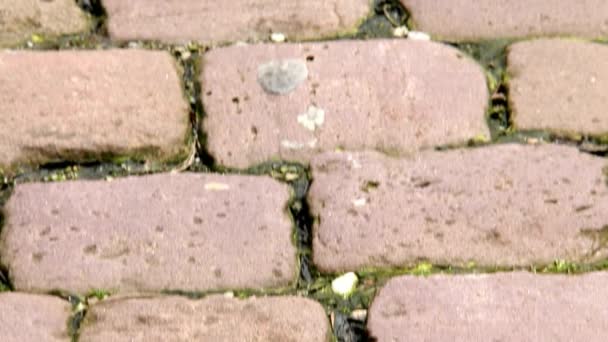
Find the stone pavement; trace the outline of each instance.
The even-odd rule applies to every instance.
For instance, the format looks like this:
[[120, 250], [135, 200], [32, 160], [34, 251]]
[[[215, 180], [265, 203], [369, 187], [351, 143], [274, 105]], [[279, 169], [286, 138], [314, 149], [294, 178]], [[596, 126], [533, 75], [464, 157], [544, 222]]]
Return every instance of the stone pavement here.
[[608, 9], [603, 1], [393, 0], [270, 1], [68, 0], [0, 1], [0, 341], [478, 341], [604, 341], [607, 329], [608, 241]]

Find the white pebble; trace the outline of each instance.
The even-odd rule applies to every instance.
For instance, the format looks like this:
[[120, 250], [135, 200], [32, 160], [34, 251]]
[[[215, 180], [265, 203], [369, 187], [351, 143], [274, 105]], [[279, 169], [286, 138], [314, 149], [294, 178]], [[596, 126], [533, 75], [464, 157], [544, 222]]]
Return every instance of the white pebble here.
[[393, 31], [393, 36], [398, 37], [403, 37], [407, 36], [409, 31], [407, 27], [405, 26], [398, 26], [400, 27], [396, 27]]
[[279, 33], [277, 32], [271, 34], [270, 38], [273, 42], [280, 43], [285, 42], [286, 38], [286, 37], [283, 33]]
[[431, 38], [429, 34], [423, 32], [417, 31], [410, 31], [407, 36], [408, 39], [425, 41], [429, 41]]
[[332, 288], [333, 292], [342, 296], [346, 297], [350, 296], [355, 289], [358, 283], [358, 279], [357, 275], [353, 272], [349, 272], [337, 278], [332, 281]]

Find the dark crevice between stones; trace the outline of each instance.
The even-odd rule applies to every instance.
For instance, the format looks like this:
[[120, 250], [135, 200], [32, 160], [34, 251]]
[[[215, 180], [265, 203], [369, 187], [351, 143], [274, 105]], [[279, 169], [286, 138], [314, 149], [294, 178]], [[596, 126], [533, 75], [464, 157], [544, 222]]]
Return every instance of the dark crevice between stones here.
[[76, 342], [78, 341], [80, 326], [86, 314], [87, 309], [86, 300], [84, 300], [77, 295], [73, 294], [63, 291], [58, 290], [49, 292], [48, 295], [55, 296], [60, 298], [70, 303], [72, 312], [68, 320], [67, 325], [69, 335], [72, 342]]
[[[11, 194], [13, 187], [12, 183], [8, 183], [3, 180], [0, 183], [0, 235], [1, 237], [3, 227], [4, 229], [5, 219], [4, 206]], [[4, 264], [2, 260], [0, 260], [0, 292], [6, 291], [10, 291], [14, 290], [14, 287], [10, 280], [8, 269]]]
[[103, 36], [107, 36], [107, 29], [106, 24], [107, 18], [107, 14], [100, 0], [75, 0], [79, 7], [84, 11], [90, 14], [93, 20], [92, 31], [93, 34], [97, 34]]
[[410, 17], [408, 12], [401, 4], [398, 0], [374, 0], [372, 7], [372, 13], [359, 27], [357, 31], [352, 38], [357, 39], [388, 38], [393, 38], [393, 29], [400, 26], [410, 27], [409, 22]]
[[188, 168], [189, 171], [202, 172], [209, 172], [214, 166], [214, 160], [204, 147], [206, 135], [202, 129], [201, 123], [205, 116], [204, 108], [201, 96], [201, 84], [199, 78], [201, 71], [201, 60], [200, 56], [207, 50], [203, 47], [193, 44], [183, 48], [173, 48], [172, 50], [174, 55], [178, 60], [182, 68], [182, 73], [183, 89], [189, 104], [190, 110], [190, 119], [194, 144], [196, 149], [194, 158], [191, 164]]
[[500, 40], [488, 41], [477, 43], [452, 43], [448, 44], [458, 49], [478, 62], [482, 67], [486, 74], [488, 88], [490, 95], [487, 113], [487, 120], [491, 135], [491, 140], [494, 141], [503, 136], [507, 135], [512, 127], [508, 102], [508, 91], [506, 75], [507, 60], [506, 62], [507, 47], [511, 42], [511, 40], [502, 39]]

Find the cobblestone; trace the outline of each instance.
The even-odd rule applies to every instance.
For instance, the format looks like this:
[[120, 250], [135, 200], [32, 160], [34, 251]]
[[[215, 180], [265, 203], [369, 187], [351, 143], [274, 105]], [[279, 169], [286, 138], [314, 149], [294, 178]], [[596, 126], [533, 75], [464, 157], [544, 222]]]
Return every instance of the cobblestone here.
[[608, 116], [605, 111], [608, 106], [608, 99], [605, 95], [608, 90], [608, 45], [572, 40], [536, 40], [517, 43], [510, 47], [508, 57], [509, 89], [509, 97], [514, 125], [520, 130], [545, 130], [560, 133], [572, 134], [608, 135]]
[[[373, 40], [299, 44], [236, 46], [214, 50], [204, 56], [201, 80], [203, 101], [206, 113], [202, 126], [207, 135], [207, 149], [220, 165], [242, 168], [276, 158], [306, 162], [316, 153], [341, 148], [352, 150], [376, 149], [398, 153], [407, 153], [419, 149], [438, 145], [462, 143], [474, 137], [489, 136], [485, 118], [488, 95], [484, 74], [480, 66], [455, 49], [437, 43], [400, 40]], [[290, 85], [290, 91], [280, 95], [265, 90], [259, 77], [276, 77], [276, 83]], [[307, 66], [307, 79], [297, 85], [289, 84], [297, 79], [293, 74], [298, 60]], [[267, 71], [269, 63], [275, 61], [276, 71]]]
[[552, 1], [538, 0], [512, 0], [508, 1], [498, 0], [458, 0], [454, 1], [428, 0], [401, 0], [402, 4], [408, 9], [412, 16], [413, 24], [416, 29], [430, 33], [434, 39], [453, 41], [471, 41], [488, 40], [500, 38], [527, 38], [545, 36], [575, 36], [595, 39], [608, 37], [608, 3], [602, 0], [581, 0], [577, 1], [559, 0]]
[[388, 267], [414, 264], [421, 260], [429, 260], [432, 264], [464, 266], [471, 262], [481, 266], [524, 266], [552, 263], [556, 258], [577, 262], [599, 261], [607, 257], [604, 234], [608, 225], [608, 191], [602, 170], [606, 165], [605, 159], [584, 154], [571, 147], [552, 145], [531, 146], [508, 144], [480, 148], [425, 152], [407, 159], [396, 159], [375, 153], [332, 153], [316, 157], [312, 163], [313, 183], [309, 193], [312, 215], [317, 219], [313, 228], [313, 260], [321, 270], [333, 272], [357, 269], [366, 266]]
[[288, 187], [266, 177], [189, 174], [160, 174], [150, 176], [125, 178], [112, 181], [80, 181], [46, 184], [33, 183], [18, 185], [5, 207], [7, 218], [0, 236], [0, 259], [7, 266], [14, 288], [20, 291], [41, 292], [64, 290], [82, 294], [99, 289], [116, 293], [171, 290], [198, 291], [227, 288], [256, 288], [288, 285], [296, 276], [296, 253], [292, 241], [292, 224], [286, 209], [290, 194]]
[[51, 1], [29, 0], [0, 0], [0, 48], [16, 45], [30, 38], [34, 34], [46, 36], [54, 36], [77, 33], [86, 31], [89, 25], [89, 21], [85, 13], [81, 11], [73, 0], [59, 0]]
[[80, 341], [183, 341], [277, 341], [328, 342], [330, 334], [329, 323], [322, 307], [317, 303], [308, 299], [293, 297], [273, 297], [240, 299], [226, 298], [220, 295], [213, 295], [200, 300], [192, 300], [180, 297], [156, 297], [109, 300], [93, 306], [84, 321]]
[[281, 33], [293, 40], [316, 39], [355, 31], [357, 26], [370, 12], [369, 0], [318, 0], [296, 1], [252, 0], [233, 0], [229, 1], [213, 0], [202, 2], [195, 0], [168, 1], [160, 0], [103, 0], [109, 17], [108, 29], [112, 38], [119, 40], [158, 40], [175, 43], [183, 43], [189, 41], [196, 41], [206, 44], [251, 40], [266, 40], [270, 38], [271, 33]]
[[30, 294], [5, 292], [0, 294], [0, 334], [3, 342], [37, 342], [42, 341], [57, 342], [61, 341], [70, 342], [71, 338], [68, 331], [68, 322], [71, 312], [70, 304], [68, 302], [55, 297], [35, 295]]
[[604, 272], [576, 276], [531, 274], [527, 273], [503, 273], [487, 275], [439, 275], [427, 277], [402, 277], [391, 279], [375, 298], [370, 311], [368, 325], [372, 335], [380, 341], [444, 341], [448, 340], [463, 341], [603, 341], [605, 337], [605, 322], [608, 315], [608, 307], [605, 299], [608, 295], [608, 275]]
[[164, 161], [185, 159], [189, 151], [187, 144], [191, 130], [187, 103], [182, 94], [180, 82], [174, 61], [168, 53], [136, 50], [111, 50], [107, 51], [8, 51], [0, 52], [0, 170], [11, 171], [23, 165], [34, 165], [64, 160], [89, 161], [126, 156], [149, 161]]

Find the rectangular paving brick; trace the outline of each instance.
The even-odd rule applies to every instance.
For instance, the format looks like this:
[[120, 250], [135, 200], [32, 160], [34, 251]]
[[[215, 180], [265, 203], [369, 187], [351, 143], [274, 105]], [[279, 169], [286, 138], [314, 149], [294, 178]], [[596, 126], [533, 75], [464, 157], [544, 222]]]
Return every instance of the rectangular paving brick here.
[[330, 153], [316, 157], [311, 163], [313, 179], [308, 199], [315, 219], [313, 230], [313, 261], [321, 270], [335, 272], [373, 266], [385, 267], [415, 264], [421, 260], [427, 260], [434, 264], [465, 266], [470, 260], [481, 266], [522, 266], [550, 264], [556, 259], [584, 262], [603, 260], [608, 256], [605, 236], [608, 225], [608, 187], [602, 170], [607, 164], [605, 159], [582, 153], [575, 148], [557, 145], [527, 145], [507, 144], [479, 148], [424, 152], [406, 159], [396, 159], [376, 153]]
[[392, 279], [379, 292], [372, 304], [368, 320], [368, 327], [372, 335], [380, 341], [596, 341], [606, 341], [606, 322], [608, 318], [608, 274], [604, 272], [581, 275], [545, 275], [515, 272], [486, 275], [439, 275], [427, 277], [416, 277], [406, 276]]
[[68, 321], [71, 315], [71, 306], [68, 302], [56, 297], [36, 295], [12, 292], [0, 293], [0, 339], [4, 342], [41, 342], [39, 341], [57, 342], [61, 341], [68, 342], [72, 340], [68, 331]]
[[288, 39], [299, 40], [321, 38], [355, 31], [359, 23], [363, 21], [370, 11], [369, 0], [318, 0], [296, 1], [254, 0], [233, 0], [229, 1], [217, 0], [183, 0], [177, 1], [155, 0], [104, 0], [103, 3], [108, 15], [108, 30], [112, 39], [123, 40], [158, 40], [174, 43], [183, 43], [189, 41], [196, 41], [206, 44], [251, 40], [266, 40], [273, 31], [285, 34]]
[[485, 118], [488, 95], [484, 73], [478, 64], [455, 49], [438, 43], [402, 40], [373, 40], [369, 41], [341, 41], [325, 43], [237, 46], [214, 50], [204, 55], [201, 79], [203, 103], [207, 114], [201, 125], [207, 135], [207, 148], [218, 164], [240, 168], [272, 159], [283, 159], [307, 162], [315, 153], [342, 148], [355, 150], [364, 149], [376, 149], [397, 153], [406, 153], [417, 149], [439, 145], [461, 143], [480, 135], [489, 136]]
[[608, 45], [574, 40], [545, 39], [516, 43], [508, 48], [509, 101], [515, 127], [522, 130], [545, 130], [565, 134], [582, 134], [597, 135], [608, 134]]
[[186, 157], [190, 147], [186, 146], [190, 131], [188, 103], [183, 97], [175, 63], [169, 53], [163, 52], [132, 50], [109, 50], [105, 51], [8, 51], [0, 52], [0, 170], [11, 171], [22, 165], [34, 165], [48, 162], [68, 160], [82, 161], [129, 155], [137, 159], [149, 161], [162, 161], [179, 160]]
[[253, 297], [243, 300], [224, 297], [220, 295], [212, 295], [200, 300], [193, 300], [181, 297], [145, 297], [122, 299], [111, 299], [92, 306], [88, 312], [82, 325], [79, 341], [85, 342], [92, 341], [129, 341], [259, 341], [328, 342], [330, 334], [328, 319], [321, 305], [309, 299], [294, 297]]
[[101, 289], [115, 292], [178, 290], [192, 291], [231, 288], [262, 288], [288, 285], [296, 276], [296, 252], [292, 242], [293, 226], [286, 208], [290, 195], [289, 187], [267, 177], [202, 174], [159, 174], [149, 176], [124, 178], [111, 181], [80, 181], [42, 184], [34, 183], [18, 185], [5, 206], [6, 222], [0, 236], [0, 260], [7, 266], [13, 286], [20, 291], [45, 292], [58, 289], [81, 293]]
[[412, 17], [414, 27], [418, 30], [430, 33], [434, 39], [452, 41], [469, 41], [488, 40], [500, 38], [521, 38], [545, 36], [576, 36], [594, 39], [608, 37], [608, 2], [601, 0], [579, 0], [575, 1], [565, 0], [457, 0], [401, 0], [402, 4], [407, 8]]
[[34, 0], [0, 0], [0, 47], [7, 47], [12, 45], [16, 45], [30, 38], [33, 34], [37, 34], [45, 36], [53, 36], [77, 33], [87, 30], [89, 24], [89, 20], [85, 14], [77, 5], [75, 1], [71, 0], [56, 0], [52, 1]]

